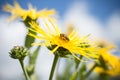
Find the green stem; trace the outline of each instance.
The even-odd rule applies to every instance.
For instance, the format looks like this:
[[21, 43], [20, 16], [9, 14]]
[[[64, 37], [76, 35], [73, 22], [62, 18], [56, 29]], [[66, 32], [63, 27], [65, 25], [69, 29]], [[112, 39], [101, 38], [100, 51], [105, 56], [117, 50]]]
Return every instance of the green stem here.
[[[71, 80], [76, 80], [78, 76], [79, 64], [80, 66], [81, 61], [80, 61], [76, 59], [75, 60], [76, 64], [75, 67], [75, 71], [72, 75], [70, 79]], [[83, 56], [81, 55], [79, 57], [81, 60]]]
[[[75, 69], [77, 70], [81, 62], [82, 61], [80, 61], [76, 59], [76, 64]], [[81, 60], [83, 56], [81, 55], [79, 57]]]
[[39, 52], [41, 46], [36, 47], [38, 48], [33, 52], [34, 53], [30, 55], [29, 65], [30, 64], [36, 65], [34, 64], [36, 64], [36, 60], [38, 56]]
[[24, 67], [23, 60], [19, 60], [20, 63], [25, 76], [26, 80], [29, 80], [29, 78], [25, 68]]
[[87, 78], [95, 68], [97, 65], [97, 63], [95, 63], [92, 68], [88, 71], [85, 77]]
[[40, 47], [39, 45], [37, 48], [33, 53], [34, 54], [30, 54], [29, 59], [29, 64], [27, 68], [27, 72], [30, 78], [30, 80], [35, 80], [36, 76], [35, 78], [35, 67], [37, 58], [39, 53]]
[[51, 72], [50, 73], [49, 80], [52, 80], [54, 73], [56, 65], [58, 61], [59, 57], [56, 53], [54, 59], [52, 66]]

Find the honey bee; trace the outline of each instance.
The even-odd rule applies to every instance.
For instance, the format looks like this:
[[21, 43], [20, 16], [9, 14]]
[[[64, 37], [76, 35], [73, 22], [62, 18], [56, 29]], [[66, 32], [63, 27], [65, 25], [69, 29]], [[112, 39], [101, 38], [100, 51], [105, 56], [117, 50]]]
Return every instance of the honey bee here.
[[60, 35], [60, 39], [64, 40], [65, 41], [69, 41], [69, 39], [66, 34], [61, 33]]

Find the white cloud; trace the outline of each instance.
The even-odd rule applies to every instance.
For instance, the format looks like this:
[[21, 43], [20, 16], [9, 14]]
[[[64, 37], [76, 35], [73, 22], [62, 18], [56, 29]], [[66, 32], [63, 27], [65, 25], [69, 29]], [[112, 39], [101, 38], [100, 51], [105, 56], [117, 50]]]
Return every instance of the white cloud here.
[[64, 18], [65, 26], [69, 24], [71, 24], [75, 25], [76, 30], [80, 30], [80, 34], [84, 34], [85, 35], [90, 34], [94, 37], [103, 37], [103, 36], [102, 32], [103, 34], [102, 25], [99, 20], [98, 20], [93, 16], [89, 14], [89, 8], [88, 4], [84, 3], [81, 3], [77, 2], [73, 4], [69, 7], [69, 8], [67, 12], [65, 14]]
[[86, 35], [90, 33], [91, 34], [91, 38], [96, 39], [100, 39], [109, 40], [111, 42], [115, 43], [119, 41], [120, 41], [120, 30], [119, 32], [120, 28], [120, 12], [112, 12], [112, 14], [107, 20], [106, 18], [106, 23], [107, 25], [104, 24], [94, 16], [90, 14], [89, 9], [89, 5], [87, 3], [83, 2], [77, 2], [73, 3], [73, 4], [69, 6], [69, 8], [66, 12], [64, 16], [63, 26], [68, 26], [66, 25], [73, 24], [75, 26], [76, 30], [80, 31], [80, 34]]
[[119, 42], [120, 44], [120, 12], [116, 12], [112, 14], [107, 23], [107, 28], [106, 33], [108, 37], [108, 39], [109, 39], [114, 42]]

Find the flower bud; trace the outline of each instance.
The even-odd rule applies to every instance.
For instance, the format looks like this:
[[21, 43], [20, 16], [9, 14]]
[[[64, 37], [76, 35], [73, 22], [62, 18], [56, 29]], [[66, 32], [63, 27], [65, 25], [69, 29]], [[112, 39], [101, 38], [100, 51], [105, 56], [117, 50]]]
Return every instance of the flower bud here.
[[9, 51], [10, 57], [11, 57], [15, 59], [24, 59], [28, 54], [29, 53], [27, 49], [26, 49], [22, 46], [14, 46], [13, 49], [11, 49], [10, 53]]

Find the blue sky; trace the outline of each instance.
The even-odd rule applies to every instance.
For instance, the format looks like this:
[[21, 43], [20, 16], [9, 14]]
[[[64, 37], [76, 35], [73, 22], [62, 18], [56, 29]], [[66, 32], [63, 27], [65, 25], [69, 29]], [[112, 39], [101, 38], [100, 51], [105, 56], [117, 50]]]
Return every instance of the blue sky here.
[[[99, 19], [104, 22], [105, 21], [106, 21], [109, 16], [112, 16], [110, 15], [114, 12], [120, 11], [120, 0], [43, 0], [45, 1], [41, 0], [16, 0], [23, 8], [27, 8], [27, 5], [26, 5], [28, 2], [32, 4], [33, 6], [37, 7], [38, 10], [45, 8], [50, 9], [54, 8], [55, 9], [56, 9], [58, 13], [61, 17], [62, 19], [62, 17], [68, 8], [70, 5], [71, 7], [71, 4], [77, 1], [82, 2], [86, 2], [89, 6], [89, 10], [90, 14], [95, 16]], [[13, 1], [15, 0], [0, 0], [0, 12], [3, 13], [2, 9], [1, 11], [3, 5], [7, 3], [12, 4], [13, 4]]]

